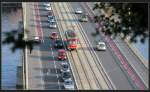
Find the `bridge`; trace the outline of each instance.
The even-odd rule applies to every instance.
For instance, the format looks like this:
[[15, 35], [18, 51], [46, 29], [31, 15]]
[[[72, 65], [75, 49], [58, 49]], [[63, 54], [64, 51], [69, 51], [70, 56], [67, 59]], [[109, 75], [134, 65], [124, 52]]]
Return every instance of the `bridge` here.
[[[47, 20], [47, 12], [48, 12], [45, 8], [44, 2], [38, 3], [39, 2], [33, 3], [29, 3], [23, 2], [22, 5], [23, 10], [24, 34], [24, 39], [27, 40], [27, 39], [31, 40], [36, 36], [40, 37], [41, 41], [41, 44], [34, 47], [31, 55], [28, 48], [26, 48], [24, 53], [23, 68], [23, 83], [24, 89], [31, 90], [60, 90], [65, 89], [63, 83], [60, 71], [60, 66], [62, 62], [66, 62], [69, 64], [71, 71], [71, 77], [75, 84], [75, 89], [78, 90], [147, 90], [149, 86], [148, 83], [149, 79], [148, 78], [149, 70], [148, 64], [139, 53], [137, 49], [129, 44], [127, 40], [125, 41], [121, 40], [119, 36], [117, 39], [113, 39], [104, 35], [99, 31], [100, 35], [94, 36], [90, 35], [95, 32], [96, 24], [91, 20], [97, 12], [91, 10], [94, 4], [91, 2], [76, 2], [72, 3], [62, 2], [61, 3], [57, 2], [51, 2], [52, 11], [55, 17], [56, 17], [57, 27], [56, 29], [49, 28], [49, 24]], [[61, 39], [65, 39], [64, 33], [69, 29], [75, 30], [78, 36], [79, 40], [80, 49], [75, 50], [70, 52], [65, 49], [67, 53], [67, 60], [63, 61], [57, 60], [58, 49], [54, 48], [54, 41], [49, 38], [52, 32], [58, 32]], [[80, 15], [77, 15], [74, 13], [76, 8], [81, 7], [83, 11], [88, 14], [90, 20], [86, 23], [82, 23], [78, 21]], [[97, 51], [92, 47], [95, 47], [95, 41], [99, 39], [106, 42], [107, 50], [105, 51]]]

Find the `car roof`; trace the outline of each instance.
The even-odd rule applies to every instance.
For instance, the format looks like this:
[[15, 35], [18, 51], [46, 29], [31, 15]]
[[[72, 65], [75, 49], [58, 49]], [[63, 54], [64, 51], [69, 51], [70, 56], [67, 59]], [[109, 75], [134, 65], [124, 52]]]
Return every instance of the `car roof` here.
[[59, 52], [65, 52], [65, 50], [64, 49], [60, 49], [60, 50], [57, 51]]
[[98, 44], [105, 44], [105, 42], [99, 41]]
[[73, 82], [72, 79], [68, 79], [64, 80], [65, 82], [69, 81]]
[[52, 32], [52, 34], [58, 33], [56, 32]]
[[39, 37], [37, 36], [35, 36], [34, 39], [39, 39]]

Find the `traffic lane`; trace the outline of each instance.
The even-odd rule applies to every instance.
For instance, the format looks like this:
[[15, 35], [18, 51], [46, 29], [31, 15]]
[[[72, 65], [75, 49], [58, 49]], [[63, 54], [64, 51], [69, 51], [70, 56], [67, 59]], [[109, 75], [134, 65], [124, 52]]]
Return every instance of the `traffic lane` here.
[[[123, 72], [121, 70], [115, 61], [117, 58], [112, 56], [111, 50], [110, 52], [108, 49], [105, 51], [99, 51], [101, 52], [96, 51], [96, 52], [102, 61], [101, 61], [106, 70], [106, 71], [112, 80], [115, 85], [117, 85], [116, 88], [119, 89], [131, 89], [133, 88], [129, 85], [131, 85], [128, 81], [128, 80], [125, 76]], [[103, 38], [98, 37], [100, 36], [94, 37], [90, 34], [94, 34], [95, 32], [95, 25], [91, 24], [93, 23], [88, 22], [86, 23], [81, 23], [83, 27], [83, 28], [87, 34], [87, 35], [89, 39], [92, 44], [93, 48], [95, 45], [95, 40], [101, 39]], [[75, 10], [77, 7], [81, 7], [79, 3], [71, 3], [71, 5]]]
[[[62, 61], [58, 61], [57, 56], [58, 55], [58, 52], [57, 51], [58, 51], [58, 49], [53, 48], [53, 46], [51, 46], [54, 52], [54, 56], [56, 61], [57, 61], [55, 62], [57, 65], [56, 66], [59, 67], [59, 69], [58, 70], [60, 70], [60, 64]], [[47, 32], [55, 32], [51, 30], [50, 31], [43, 31], [46, 32], [46, 34], [49, 34], [49, 33], [47, 33]], [[61, 76], [59, 76], [60, 81], [61, 80]], [[54, 43], [50, 43], [54, 45]], [[56, 50], [56, 54], [54, 50]], [[45, 18], [47, 19], [47, 17], [44, 17]], [[54, 42], [53, 40], [52, 42]], [[63, 61], [64, 63], [65, 61]], [[45, 19], [42, 19], [45, 20]], [[42, 17], [43, 18], [43, 17]], [[57, 62], [58, 61], [58, 62]], [[58, 64], [57, 63], [58, 63]]]
[[[107, 73], [110, 77], [110, 78], [114, 84], [115, 84], [117, 89], [132, 89], [131, 85], [128, 80], [125, 76], [125, 75], [121, 69], [120, 68], [118, 64], [116, 60], [118, 60], [114, 54], [110, 50], [112, 49], [107, 46], [107, 50], [105, 51], [97, 51], [95, 50], [96, 53], [101, 61], [100, 61], [104, 67]], [[98, 40], [98, 37], [94, 38], [96, 37], [94, 37], [90, 35], [94, 33], [92, 32], [96, 29], [91, 27], [93, 26], [90, 27], [91, 23], [90, 22], [88, 26], [88, 22], [86, 26], [86, 24], [82, 24], [84, 31], [86, 30], [86, 33], [94, 49], [95, 49], [96, 45], [95, 40]]]
[[[121, 46], [121, 44], [116, 42], [116, 43], [112, 41], [114, 40], [109, 40], [114, 43], [111, 44], [113, 45], [117, 45], [118, 50], [116, 49], [114, 50], [116, 50], [115, 54], [119, 52], [121, 51], [123, 55], [117, 57], [120, 59], [124, 59], [120, 61], [122, 62], [120, 63], [124, 63], [124, 65], [123, 65], [126, 70], [128, 71], [128, 75], [132, 77], [131, 78], [137, 86], [138, 88], [144, 90], [142, 89], [146, 89], [146, 86], [148, 87], [148, 82], [146, 83], [146, 82], [148, 78], [148, 75], [146, 75], [147, 78], [145, 81], [144, 80], [145, 79], [144, 76], [140, 76], [143, 75], [144, 75], [143, 72], [140, 71], [147, 71], [147, 69], [143, 70], [144, 69], [143, 66], [146, 67], [140, 62], [142, 61], [137, 60], [137, 61], [135, 60], [139, 58], [137, 56], [132, 54], [134, 52], [130, 50], [131, 51], [129, 54], [128, 50], [129, 52], [129, 49], [123, 47], [125, 46]], [[91, 6], [93, 5], [94, 7], [94, 4], [92, 3], [88, 4]], [[131, 65], [130, 68], [127, 64], [127, 63]], [[123, 41], [123, 43], [127, 45], [127, 43]], [[126, 62], [125, 64], [124, 60], [125, 59], [127, 59], [127, 61], [125, 60]], [[145, 86], [142, 81], [143, 80], [144, 82], [146, 85]], [[125, 67], [129, 67], [128, 69]], [[131, 48], [128, 46], [127, 46], [127, 47]], [[120, 47], [120, 51], [119, 50]], [[131, 57], [128, 57], [129, 56]]]
[[[44, 77], [45, 85], [45, 89], [60, 89], [60, 85], [61, 87], [62, 85], [61, 86], [59, 82], [57, 65], [54, 55], [55, 57], [55, 53], [54, 52], [56, 51], [53, 51], [52, 46], [53, 42], [50, 40], [49, 36], [51, 33], [51, 31], [56, 31], [56, 29], [53, 29], [55, 30], [49, 28], [48, 21], [46, 23], [47, 17], [48, 16], [43, 17], [42, 15], [41, 17], [41, 21], [42, 19], [41, 23], [43, 30], [44, 39], [44, 43], [40, 45], [42, 46], [40, 46], [41, 50], [40, 48], [42, 54], [41, 58], [44, 58], [45, 56], [45, 60], [41, 60], [43, 61], [42, 63], [43, 67], [47, 68], [47, 70], [46, 70], [48, 75], [45, 75]], [[49, 11], [43, 11], [41, 11], [45, 9], [45, 7], [40, 7], [39, 5], [40, 9], [40, 15], [44, 13], [42, 12], [46, 12], [45, 13]], [[53, 83], [55, 85], [51, 86], [50, 86], [51, 84], [49, 83]], [[44, 52], [48, 52], [46, 53], [44, 55]]]
[[[53, 8], [54, 9], [53, 11], [56, 17], [57, 22], [59, 30], [57, 30], [60, 34], [63, 39], [65, 35], [62, 29], [60, 29], [60, 24], [61, 26], [64, 26], [60, 23], [65, 20], [62, 20], [58, 17], [58, 14], [57, 11], [55, 10], [56, 8], [55, 9], [53, 4]], [[74, 76], [73, 77], [72, 70], [71, 70], [72, 79], [75, 83]], [[68, 63], [70, 63], [70, 61], [69, 61], [70, 59], [69, 58]], [[66, 50], [68, 54], [68, 52], [71, 52]], [[75, 89], [77, 89], [77, 87], [75, 86]], [[71, 69], [71, 66], [70, 66], [70, 69]], [[60, 32], [60, 31], [62, 31]], [[73, 60], [71, 59], [71, 60]], [[53, 3], [54, 4], [54, 3]], [[72, 61], [71, 62], [72, 62]], [[70, 64], [69, 64], [70, 65]]]

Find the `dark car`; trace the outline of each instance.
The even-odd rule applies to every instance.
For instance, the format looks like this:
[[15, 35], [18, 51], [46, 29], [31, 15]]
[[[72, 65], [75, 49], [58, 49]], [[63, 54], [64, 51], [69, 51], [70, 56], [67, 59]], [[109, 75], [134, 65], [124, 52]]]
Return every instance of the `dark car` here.
[[63, 48], [63, 41], [60, 39], [56, 39], [55, 42], [54, 47], [59, 48]]
[[53, 14], [50, 10], [47, 14], [47, 17], [49, 17], [53, 16]]
[[71, 73], [69, 72], [63, 72], [62, 74], [62, 78], [64, 81], [68, 79], [71, 79]]

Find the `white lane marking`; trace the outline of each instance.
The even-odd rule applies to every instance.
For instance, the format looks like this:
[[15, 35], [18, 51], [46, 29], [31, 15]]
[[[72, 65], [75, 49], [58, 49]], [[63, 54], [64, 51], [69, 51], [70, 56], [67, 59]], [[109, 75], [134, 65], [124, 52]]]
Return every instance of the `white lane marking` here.
[[[39, 59], [39, 64], [42, 70], [42, 62], [41, 59]], [[42, 56], [40, 52], [40, 48], [38, 47], [38, 53], [40, 58]], [[40, 71], [40, 74], [41, 76], [44, 76], [44, 74], [42, 73], [42, 71]], [[41, 84], [44, 84], [44, 81], [42, 80], [42, 77], [41, 77]], [[42, 86], [42, 87], [44, 87]], [[44, 89], [44, 88], [43, 89]]]
[[[53, 57], [54, 64], [56, 75], [56, 77], [59, 78], [57, 69], [56, 65], [56, 61], [55, 60], [53, 50], [51, 46], [52, 57]], [[59, 80], [58, 78], [58, 82], [59, 90], [60, 88], [60, 84]]]
[[[40, 27], [40, 32], [42, 37], [42, 41], [44, 44], [43, 33], [41, 25], [41, 21], [39, 21]], [[40, 14], [39, 11], [39, 7], [37, 2], [38, 14]], [[38, 16], [39, 20], [41, 20], [40, 17], [41, 16]]]
[[27, 57], [28, 51], [27, 53], [27, 48], [25, 48], [25, 50], [26, 54], [25, 52], [26, 61], [25, 66], [26, 64], [26, 89], [28, 89], [28, 77], [29, 79], [28, 72], [28, 66], [27, 61], [28, 61]]

